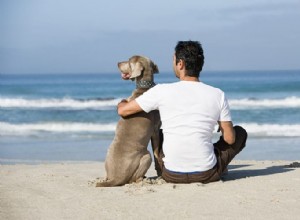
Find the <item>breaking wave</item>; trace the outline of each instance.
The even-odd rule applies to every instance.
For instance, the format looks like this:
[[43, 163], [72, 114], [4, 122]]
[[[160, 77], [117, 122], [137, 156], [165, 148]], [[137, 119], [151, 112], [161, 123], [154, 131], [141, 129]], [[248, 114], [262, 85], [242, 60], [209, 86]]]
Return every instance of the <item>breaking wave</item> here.
[[[0, 122], [0, 136], [17, 136], [36, 135], [48, 133], [95, 133], [110, 132], [114, 132], [116, 128], [116, 123], [88, 123], [66, 122], [54, 122], [40, 123], [18, 124], [13, 124], [4, 122]], [[239, 124], [243, 126], [251, 137], [300, 137], [300, 124], [267, 124], [249, 123]]]
[[255, 99], [251, 98], [243, 99], [235, 99], [229, 100], [229, 102], [231, 109], [248, 109], [250, 108], [255, 109], [260, 108], [258, 109], [265, 108], [300, 108], [300, 99], [299, 97], [291, 96], [292, 97], [288, 97], [281, 99]]
[[104, 109], [111, 108], [116, 106], [120, 100], [120, 99], [111, 98], [103, 99], [74, 99], [70, 98], [54, 99], [35, 99], [13, 98], [0, 98], [0, 108], [32, 108], [36, 109], [45, 108], [68, 109]]
[[250, 123], [247, 123], [243, 124], [239, 124], [247, 130], [248, 134], [254, 137], [300, 137], [300, 124], [266, 124]]
[[74, 123], [66, 122], [58, 122], [40, 123], [18, 124], [13, 124], [4, 122], [0, 122], [0, 136], [15, 135], [24, 135], [22, 136], [31, 135], [38, 135], [39, 133], [43, 134], [48, 132], [53, 133], [88, 133], [107, 132], [111, 132], [115, 131], [116, 123], [99, 124], [93, 123], [80, 123], [72, 122]]
[[[49, 108], [62, 109], [111, 109], [115, 107], [121, 99], [120, 98], [88, 99], [74, 99], [70, 98], [52, 99], [36, 99], [14, 98], [6, 98], [0, 97], [0, 108], [12, 108], [35, 109]], [[239, 110], [240, 109], [260, 109], [267, 108], [265, 109], [280, 108], [300, 108], [300, 98], [295, 96], [278, 99], [257, 99], [253, 98], [237, 99], [230, 99], [229, 102], [231, 109]]]

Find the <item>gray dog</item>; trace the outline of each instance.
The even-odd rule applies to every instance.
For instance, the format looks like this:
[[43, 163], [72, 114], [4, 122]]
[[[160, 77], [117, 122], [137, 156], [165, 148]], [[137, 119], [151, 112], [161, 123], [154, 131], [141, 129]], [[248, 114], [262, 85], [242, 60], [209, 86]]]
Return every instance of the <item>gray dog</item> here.
[[[157, 157], [161, 146], [159, 136], [159, 131], [161, 123], [159, 113], [158, 111], [152, 111], [149, 113], [141, 112], [125, 118], [120, 118], [115, 132], [115, 136], [108, 150], [105, 161], [105, 167], [107, 176], [105, 180], [97, 183], [96, 187], [106, 187], [123, 185], [129, 183], [141, 181], [152, 163], [150, 152], [146, 149], [151, 139], [151, 143], [155, 162], [155, 168], [159, 176], [161, 172], [157, 162]], [[118, 67], [122, 74], [122, 78], [126, 80], [130, 79], [136, 81], [136, 88], [127, 100], [129, 101], [136, 98], [155, 85], [153, 81], [153, 74], [158, 72], [158, 67], [149, 58], [142, 56], [133, 56], [127, 61], [118, 63]]]

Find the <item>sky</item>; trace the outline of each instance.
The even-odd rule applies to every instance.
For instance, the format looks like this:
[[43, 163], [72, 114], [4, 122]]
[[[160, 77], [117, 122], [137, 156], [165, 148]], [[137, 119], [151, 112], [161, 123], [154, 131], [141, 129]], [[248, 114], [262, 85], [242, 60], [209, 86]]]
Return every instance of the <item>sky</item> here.
[[233, 71], [246, 70], [289, 70], [300, 69], [300, 0], [188, 0], [184, 1], [174, 0], [170, 1], [156, 0], [147, 1], [139, 0], [111, 0], [107, 1], [97, 0], [0, 0], [0, 73], [105, 73], [118, 71], [117, 63], [137, 54], [147, 56], [153, 60], [159, 67], [160, 71], [172, 71], [172, 58], [177, 42], [183, 40], [192, 40], [199, 41], [203, 46], [205, 58], [204, 70]]

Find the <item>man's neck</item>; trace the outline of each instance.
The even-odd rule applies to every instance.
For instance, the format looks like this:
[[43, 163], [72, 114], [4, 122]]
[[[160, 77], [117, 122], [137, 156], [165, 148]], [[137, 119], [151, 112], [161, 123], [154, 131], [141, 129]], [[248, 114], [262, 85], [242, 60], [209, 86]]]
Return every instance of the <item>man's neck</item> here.
[[180, 76], [179, 80], [180, 78], [180, 81], [188, 81], [199, 82], [199, 78], [195, 77], [187, 76], [183, 75], [185, 76]]

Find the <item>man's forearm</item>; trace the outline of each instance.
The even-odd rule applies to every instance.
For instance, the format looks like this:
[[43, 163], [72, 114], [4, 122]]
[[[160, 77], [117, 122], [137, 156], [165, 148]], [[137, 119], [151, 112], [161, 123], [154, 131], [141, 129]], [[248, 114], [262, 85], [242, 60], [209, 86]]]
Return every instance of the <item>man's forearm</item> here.
[[234, 143], [235, 141], [235, 131], [234, 129], [231, 121], [225, 121], [223, 122], [219, 122], [220, 129], [222, 133], [224, 141], [230, 145]]
[[118, 113], [121, 117], [125, 117], [136, 113], [142, 111], [142, 110], [135, 100], [133, 100], [129, 102], [126, 101], [128, 100], [123, 100], [118, 104], [117, 109]]

